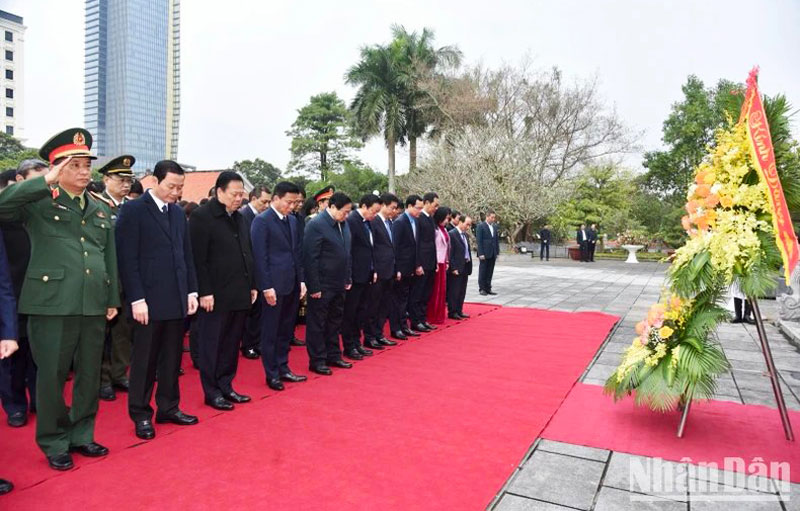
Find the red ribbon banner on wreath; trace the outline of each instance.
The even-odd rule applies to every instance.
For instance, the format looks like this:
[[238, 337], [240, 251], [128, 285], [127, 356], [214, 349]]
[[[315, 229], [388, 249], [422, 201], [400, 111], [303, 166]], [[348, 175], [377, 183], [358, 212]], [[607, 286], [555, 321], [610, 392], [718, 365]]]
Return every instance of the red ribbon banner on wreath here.
[[747, 88], [739, 122], [745, 122], [748, 134], [753, 162], [761, 178], [767, 185], [770, 205], [777, 244], [782, 256], [785, 274], [786, 285], [789, 285], [790, 276], [798, 263], [798, 244], [777, 170], [775, 157], [767, 118], [758, 89], [757, 82], [758, 68], [756, 67], [750, 72], [747, 82]]

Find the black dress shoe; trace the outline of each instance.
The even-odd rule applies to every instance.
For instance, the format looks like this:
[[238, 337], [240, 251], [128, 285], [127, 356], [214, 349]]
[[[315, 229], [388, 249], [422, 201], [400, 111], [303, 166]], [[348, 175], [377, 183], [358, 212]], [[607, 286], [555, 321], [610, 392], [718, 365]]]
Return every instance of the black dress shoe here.
[[100, 386], [99, 395], [99, 399], [106, 401], [113, 401], [117, 398], [114, 390], [112, 386], [108, 385]]
[[183, 426], [193, 425], [198, 423], [198, 419], [196, 416], [188, 415], [181, 411], [178, 411], [170, 415], [162, 415], [156, 414], [156, 423], [170, 423]]
[[268, 387], [273, 390], [277, 391], [281, 391], [285, 390], [285, 386], [283, 384], [280, 380], [281, 379], [275, 378], [277, 379], [268, 379], [267, 382]]
[[731, 319], [730, 323], [735, 324], [743, 323], [743, 320], [740, 318], [736, 318], [732, 320]]
[[369, 356], [374, 355], [372, 351], [362, 346], [357, 346], [356, 349], [362, 356]]
[[342, 368], [352, 368], [353, 364], [340, 359], [337, 360], [328, 362], [327, 365]]
[[485, 291], [482, 290], [478, 293], [482, 296], [488, 296], [486, 295], [490, 294]]
[[48, 463], [50, 467], [55, 470], [64, 471], [71, 469], [74, 465], [71, 455], [67, 452], [49, 456], [47, 456]]
[[420, 334], [410, 329], [406, 328], [405, 327], [402, 331], [403, 334], [409, 337], [418, 337], [421, 335]]
[[124, 392], [128, 392], [129, 390], [129, 380], [126, 378], [121, 380], [114, 383], [113, 384], [113, 388]]
[[228, 400], [221, 396], [216, 397], [211, 399], [205, 399], [205, 404], [217, 410], [229, 411], [234, 409], [234, 405]]
[[744, 322], [748, 324], [755, 325], [756, 323], [756, 321], [752, 318], [746, 318], [745, 317]]
[[364, 346], [369, 348], [373, 350], [382, 350], [385, 348], [384, 347], [374, 340], [364, 341]]
[[424, 326], [430, 330], [435, 330], [438, 328], [426, 321], [422, 323]]
[[315, 373], [322, 375], [332, 375], [332, 372], [330, 368], [325, 365], [317, 365], [315, 366], [310, 366], [309, 370]]
[[378, 342], [384, 346], [396, 346], [398, 343], [384, 338], [382, 339], [380, 339], [376, 342]]
[[13, 490], [13, 484], [9, 481], [2, 479], [0, 479], [0, 495], [2, 495], [8, 493]]
[[462, 319], [466, 319], [470, 318], [470, 315], [468, 314], [462, 313], [458, 313], [458, 316]]
[[290, 345], [293, 346], [305, 346], [306, 344], [305, 342], [301, 340], [294, 336], [293, 336], [290, 342]]
[[251, 348], [248, 348], [242, 351], [242, 353], [243, 357], [249, 359], [256, 359], [260, 358], [258, 353], [255, 349]]
[[238, 404], [250, 402], [252, 397], [240, 394], [234, 391], [232, 391], [228, 393], [223, 393], [223, 396], [227, 401]]
[[488, 291], [488, 294], [491, 295], [497, 295], [498, 293], [492, 291]]
[[69, 450], [72, 452], [76, 452], [81, 455], [87, 457], [102, 457], [108, 455], [109, 449], [95, 442], [91, 442], [85, 445], [77, 446], [71, 446]]
[[447, 318], [459, 321], [463, 320], [462, 319], [458, 314], [448, 314]]
[[412, 331], [420, 333], [426, 333], [431, 331], [431, 330], [427, 328], [424, 324], [420, 323], [417, 324], [412, 326], [411, 329]]
[[291, 382], [295, 383], [307, 381], [307, 376], [303, 375], [297, 375], [291, 372], [285, 373], [280, 375], [280, 379], [287, 382]]
[[353, 348], [355, 349], [349, 350], [347, 350], [343, 355], [348, 358], [352, 360], [363, 360], [363, 356], [359, 353], [357, 349]]
[[8, 416], [7, 420], [8, 426], [17, 428], [25, 426], [27, 423], [27, 414], [24, 412], [15, 412]]
[[140, 421], [135, 421], [135, 433], [138, 438], [145, 440], [149, 440], [155, 438], [155, 430], [150, 420], [144, 420]]

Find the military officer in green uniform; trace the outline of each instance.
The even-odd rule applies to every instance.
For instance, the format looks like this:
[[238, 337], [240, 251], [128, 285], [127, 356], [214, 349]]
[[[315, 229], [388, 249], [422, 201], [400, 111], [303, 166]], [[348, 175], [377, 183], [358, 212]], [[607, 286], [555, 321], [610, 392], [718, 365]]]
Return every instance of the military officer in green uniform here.
[[[126, 317], [125, 308], [121, 308], [117, 317], [108, 322], [101, 371], [101, 383], [99, 393], [100, 399], [111, 401], [116, 399], [115, 389], [127, 392], [129, 387], [127, 372], [130, 364], [132, 331], [131, 325]], [[103, 176], [103, 182], [106, 188], [102, 194], [91, 193], [94, 197], [103, 202], [111, 209], [111, 223], [115, 226], [121, 205], [128, 200], [128, 195], [134, 178], [134, 174], [131, 168], [135, 162], [135, 158], [130, 155], [123, 155], [111, 160], [98, 170]]]
[[[18, 305], [19, 313], [28, 315], [29, 339], [34, 359], [38, 367], [36, 440], [54, 470], [67, 470], [73, 466], [70, 451], [92, 457], [105, 456], [109, 450], [94, 441], [94, 427], [97, 408], [105, 324], [116, 316], [120, 302], [115, 243], [110, 209], [103, 203], [91, 197], [85, 190], [91, 179], [91, 134], [82, 128], [72, 128], [53, 137], [41, 148], [40, 155], [51, 164], [46, 175], [19, 183], [0, 194], [0, 221], [23, 221], [30, 237], [31, 255]], [[65, 405], [63, 390], [71, 364], [74, 369], [73, 395], [70, 408]]]

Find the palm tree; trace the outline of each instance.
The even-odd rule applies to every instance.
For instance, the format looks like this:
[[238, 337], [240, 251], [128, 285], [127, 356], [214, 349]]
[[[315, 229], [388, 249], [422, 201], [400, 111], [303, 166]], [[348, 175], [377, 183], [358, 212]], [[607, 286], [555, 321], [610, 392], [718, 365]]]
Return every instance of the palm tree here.
[[397, 144], [405, 145], [406, 129], [403, 100], [405, 98], [406, 82], [401, 63], [400, 47], [391, 44], [387, 46], [375, 45], [361, 48], [361, 61], [350, 68], [346, 74], [346, 82], [359, 88], [350, 106], [358, 132], [364, 141], [376, 135], [383, 134], [388, 151], [388, 184], [390, 192], [395, 193], [395, 149]]
[[425, 94], [420, 88], [420, 81], [435, 76], [446, 68], [457, 68], [461, 63], [463, 54], [456, 46], [444, 46], [437, 49], [433, 47], [434, 31], [428, 28], [424, 28], [421, 34], [414, 32], [409, 33], [402, 25], [392, 25], [393, 41], [390, 46], [395, 47], [395, 51], [401, 58], [400, 63], [402, 67], [402, 81], [406, 90], [404, 100], [404, 113], [409, 144], [409, 173], [416, 168], [417, 156], [417, 139], [426, 133], [430, 124], [431, 114], [430, 109], [423, 105]]

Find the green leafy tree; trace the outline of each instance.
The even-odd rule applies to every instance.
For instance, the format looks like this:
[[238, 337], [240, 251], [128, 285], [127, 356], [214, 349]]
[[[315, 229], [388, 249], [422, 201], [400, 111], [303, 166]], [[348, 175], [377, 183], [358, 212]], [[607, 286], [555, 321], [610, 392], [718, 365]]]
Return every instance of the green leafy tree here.
[[463, 55], [457, 46], [434, 47], [434, 31], [425, 27], [421, 33], [409, 32], [402, 25], [394, 25], [392, 29], [393, 39], [391, 46], [397, 49], [400, 59], [405, 87], [404, 104], [404, 113], [409, 146], [409, 172], [415, 171], [417, 164], [417, 140], [426, 134], [430, 125], [436, 114], [430, 106], [426, 90], [420, 84], [435, 78], [440, 78], [442, 69], [455, 69], [460, 65]]
[[330, 172], [339, 169], [349, 157], [350, 150], [363, 147], [353, 132], [350, 120], [350, 114], [344, 102], [333, 92], [317, 94], [311, 98], [309, 103], [298, 111], [298, 116], [287, 135], [292, 137], [291, 149], [292, 159], [289, 164], [289, 170], [311, 173], [318, 176], [323, 181], [327, 180]]
[[258, 158], [254, 160], [246, 160], [238, 161], [233, 164], [232, 170], [246, 177], [254, 186], [263, 185], [267, 186], [271, 188], [280, 180], [282, 173], [280, 169], [265, 161]]
[[405, 145], [407, 135], [404, 112], [404, 106], [406, 78], [402, 62], [404, 57], [401, 45], [383, 45], [366, 46], [361, 49], [360, 61], [349, 69], [346, 74], [346, 83], [359, 87], [350, 107], [358, 134], [365, 141], [375, 136], [382, 135], [388, 150], [388, 186], [390, 191], [395, 192], [395, 151], [398, 144]]
[[381, 193], [385, 192], [388, 187], [388, 179], [386, 175], [378, 172], [358, 161], [348, 161], [343, 164], [343, 171], [340, 173], [330, 173], [328, 181], [315, 181], [306, 183], [306, 190], [310, 194], [328, 185], [334, 185], [336, 190], [345, 193], [356, 203], [363, 195], [377, 191]]
[[26, 159], [39, 158], [38, 153], [35, 149], [27, 148], [20, 143], [16, 138], [5, 133], [0, 132], [0, 170], [4, 170], [18, 167], [20, 162]]
[[567, 237], [573, 236], [576, 229], [581, 223], [598, 224], [599, 231], [613, 237], [619, 232], [640, 227], [630, 215], [636, 190], [631, 173], [608, 163], [586, 167], [575, 180], [571, 198], [560, 205], [557, 213], [550, 221], [558, 234]]

